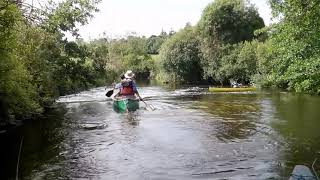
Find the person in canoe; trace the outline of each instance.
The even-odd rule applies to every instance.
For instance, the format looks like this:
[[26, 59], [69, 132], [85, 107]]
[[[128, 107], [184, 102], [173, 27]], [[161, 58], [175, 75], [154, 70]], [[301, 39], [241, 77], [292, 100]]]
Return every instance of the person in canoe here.
[[[130, 70], [128, 70], [125, 74], [120, 76], [121, 82], [117, 84], [116, 84], [113, 90], [109, 91], [108, 90], [107, 96], [110, 97], [114, 99], [114, 107], [119, 110], [126, 111], [131, 111], [139, 108], [139, 100], [143, 102], [146, 106], [146, 109], [152, 111], [156, 109], [152, 106], [146, 103], [141, 97], [137, 89], [137, 87], [134, 81], [135, 77], [134, 73]], [[124, 100], [127, 103], [123, 103]]]
[[121, 82], [115, 85], [115, 89], [119, 90], [115, 97], [118, 98], [122, 98], [126, 97], [127, 98], [134, 98], [138, 97], [140, 101], [142, 99], [137, 89], [137, 87], [135, 81], [134, 82], [135, 74], [130, 70], [128, 70], [125, 74], [120, 77], [121, 78]]

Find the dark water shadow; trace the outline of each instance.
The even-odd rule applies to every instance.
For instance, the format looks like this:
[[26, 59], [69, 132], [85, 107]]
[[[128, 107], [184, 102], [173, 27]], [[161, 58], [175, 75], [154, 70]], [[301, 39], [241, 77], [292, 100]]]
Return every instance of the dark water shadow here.
[[[294, 166], [298, 164], [306, 165], [311, 168], [312, 164], [316, 158], [320, 160], [320, 97], [307, 95], [284, 93], [273, 94], [272, 101], [276, 110], [275, 119], [272, 123], [272, 127], [284, 138], [285, 144], [282, 149], [284, 149], [279, 158], [282, 162], [282, 166], [279, 170], [279, 172], [283, 177], [287, 177], [291, 172]], [[320, 172], [320, 163], [318, 162], [315, 167], [319, 175]]]

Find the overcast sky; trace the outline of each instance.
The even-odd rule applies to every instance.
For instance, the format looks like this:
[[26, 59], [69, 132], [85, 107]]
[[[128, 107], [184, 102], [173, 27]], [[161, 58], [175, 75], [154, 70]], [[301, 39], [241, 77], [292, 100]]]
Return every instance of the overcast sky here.
[[[187, 22], [190, 22], [194, 26], [199, 20], [203, 10], [209, 3], [213, 2], [213, 0], [103, 0], [99, 6], [100, 12], [94, 14], [94, 17], [88, 25], [80, 27], [80, 35], [86, 40], [102, 37], [104, 32], [109, 37], [114, 38], [124, 36], [131, 32], [135, 32], [139, 35], [149, 36], [154, 34], [157, 35], [163, 30], [168, 32], [168, 31], [172, 30], [176, 31], [184, 27]], [[268, 0], [251, 0], [251, 3], [255, 4], [259, 11], [260, 15], [264, 20], [266, 25], [270, 24], [270, 9], [266, 2]]]

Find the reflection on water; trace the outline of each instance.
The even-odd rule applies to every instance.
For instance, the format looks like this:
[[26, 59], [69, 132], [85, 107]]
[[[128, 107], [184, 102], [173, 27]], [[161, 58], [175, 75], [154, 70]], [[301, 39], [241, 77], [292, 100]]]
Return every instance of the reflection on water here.
[[[280, 96], [273, 96], [273, 101], [277, 110], [275, 114], [277, 121], [272, 121], [272, 127], [283, 137], [286, 144], [286, 148], [280, 155], [281, 160], [286, 171], [296, 164], [303, 164], [307, 165], [311, 168], [312, 163], [316, 158], [320, 159], [320, 98], [304, 95], [283, 94]], [[318, 162], [315, 167], [318, 171], [318, 174], [320, 171], [320, 163]]]
[[[295, 164], [304, 164], [310, 167], [314, 159], [320, 156], [320, 121], [320, 98], [312, 96], [262, 92], [252, 93], [209, 93], [206, 89], [194, 87], [171, 90], [155, 86], [145, 86], [140, 89], [140, 94], [151, 104], [155, 107], [156, 111], [147, 111], [143, 103], [139, 104], [142, 108], [134, 112], [126, 113], [117, 113], [113, 111], [111, 100], [105, 97], [103, 88], [99, 88], [73, 95], [62, 97], [58, 100], [57, 106], [42, 119], [27, 124], [19, 131], [24, 138], [20, 171], [20, 176], [26, 179], [170, 179], [278, 179], [288, 177]], [[14, 165], [10, 164], [11, 170], [5, 177], [15, 177]], [[12, 161], [16, 159], [14, 151]]]
[[221, 140], [226, 139], [228, 140], [240, 138], [238, 139], [248, 138], [254, 131], [255, 133], [256, 125], [259, 120], [259, 116], [261, 104], [259, 104], [259, 100], [256, 94], [243, 94], [239, 96], [239, 94], [219, 94], [203, 96], [198, 103], [199, 108], [203, 108], [205, 112], [209, 113], [215, 118], [217, 127], [216, 128], [215, 136]]

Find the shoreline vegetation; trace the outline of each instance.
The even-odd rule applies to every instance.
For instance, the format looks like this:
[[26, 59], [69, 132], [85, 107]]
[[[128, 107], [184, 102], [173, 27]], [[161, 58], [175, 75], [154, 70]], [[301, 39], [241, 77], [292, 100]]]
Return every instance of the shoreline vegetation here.
[[[320, 95], [320, 89], [320, 26], [319, 3], [314, 0], [303, 3], [297, 0], [287, 1], [269, 1], [274, 18], [278, 18], [279, 22], [266, 27], [255, 6], [244, 0], [216, 0], [209, 4], [203, 11], [199, 22], [193, 26], [187, 22], [185, 27], [177, 32], [171, 31], [148, 37], [131, 35], [120, 39], [101, 38], [88, 42], [83, 41], [78, 33], [77, 25], [86, 25], [98, 10], [96, 7], [100, 0], [66, 0], [56, 3], [48, 1], [38, 8], [21, 1], [1, 0], [0, 5], [0, 110], [0, 126], [5, 126], [15, 121], [20, 121], [37, 117], [60, 96], [73, 93], [93, 87], [102, 86], [117, 80], [120, 74], [129, 69], [133, 70], [137, 76], [143, 79], [156, 79], [167, 84], [206, 84], [220, 86], [228, 86], [233, 81], [246, 85], [252, 85], [263, 88], [278, 88], [290, 91]], [[65, 37], [64, 33], [69, 33], [76, 37], [76, 41], [70, 41]]]

